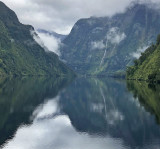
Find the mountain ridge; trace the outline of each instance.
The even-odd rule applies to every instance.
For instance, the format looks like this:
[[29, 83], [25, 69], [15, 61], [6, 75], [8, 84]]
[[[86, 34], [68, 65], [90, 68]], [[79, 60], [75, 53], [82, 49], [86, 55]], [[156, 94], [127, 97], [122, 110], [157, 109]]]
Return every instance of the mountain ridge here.
[[65, 63], [75, 71], [80, 74], [95, 75], [120, 74], [124, 74], [127, 66], [133, 64], [134, 57], [131, 55], [135, 52], [140, 48], [146, 47], [155, 41], [157, 35], [160, 31], [159, 27], [160, 25], [160, 14], [157, 10], [150, 7], [146, 4], [134, 4], [133, 6], [127, 9], [125, 13], [120, 13], [115, 15], [111, 17], [99, 17], [101, 18], [94, 17], [83, 19], [78, 20], [72, 29], [70, 34], [64, 39], [63, 44], [60, 50], [62, 55], [60, 58], [67, 62]]

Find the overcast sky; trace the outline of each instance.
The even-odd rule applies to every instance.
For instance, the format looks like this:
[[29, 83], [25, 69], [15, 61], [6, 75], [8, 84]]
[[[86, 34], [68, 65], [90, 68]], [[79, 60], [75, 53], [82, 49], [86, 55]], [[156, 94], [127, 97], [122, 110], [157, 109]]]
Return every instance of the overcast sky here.
[[[117, 12], [123, 12], [128, 5], [129, 5], [132, 0], [0, 0], [2, 1], [13, 10], [15, 11], [19, 18], [21, 22], [25, 24], [29, 24], [33, 25], [36, 29], [39, 28], [55, 31], [59, 33], [66, 34], [68, 34], [76, 21], [81, 18], [86, 18], [92, 16], [109, 16], [114, 14]], [[160, 0], [151, 0], [154, 1], [160, 1]]]

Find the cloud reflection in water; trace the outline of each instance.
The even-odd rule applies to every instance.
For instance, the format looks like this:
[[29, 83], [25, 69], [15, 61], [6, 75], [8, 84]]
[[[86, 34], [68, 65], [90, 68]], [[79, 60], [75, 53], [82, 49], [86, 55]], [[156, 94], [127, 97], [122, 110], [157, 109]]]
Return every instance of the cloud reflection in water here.
[[[32, 124], [27, 126], [25, 125], [19, 128], [16, 133], [13, 139], [9, 140], [4, 146], [3, 149], [52, 149], [50, 148], [59, 149], [80, 149], [84, 148], [91, 149], [99, 149], [103, 148], [112, 149], [118, 149], [116, 148], [122, 149], [127, 148], [122, 146], [123, 142], [122, 141], [117, 139], [113, 139], [108, 136], [101, 138], [103, 137], [97, 136], [91, 136], [85, 133], [80, 133], [76, 131], [72, 125], [68, 116], [57, 114], [60, 112], [58, 104], [58, 101], [59, 97], [50, 100], [42, 105], [39, 106], [33, 113], [33, 115], [34, 119]], [[57, 115], [59, 116], [49, 118], [48, 119], [48, 115]]]

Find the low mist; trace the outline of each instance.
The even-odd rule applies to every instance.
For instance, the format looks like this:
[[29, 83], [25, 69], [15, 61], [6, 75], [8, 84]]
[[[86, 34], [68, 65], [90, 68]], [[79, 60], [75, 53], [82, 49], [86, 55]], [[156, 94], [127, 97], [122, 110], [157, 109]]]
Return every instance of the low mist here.
[[44, 48], [46, 52], [50, 52], [49, 51], [53, 52], [59, 56], [61, 55], [59, 49], [59, 47], [61, 43], [60, 39], [57, 38], [47, 33], [42, 33], [31, 31], [31, 34], [36, 42], [43, 48]]
[[137, 59], [139, 59], [140, 55], [141, 57], [141, 53], [142, 53], [150, 46], [144, 46], [140, 48], [135, 52], [131, 54], [132, 56], [133, 57]]

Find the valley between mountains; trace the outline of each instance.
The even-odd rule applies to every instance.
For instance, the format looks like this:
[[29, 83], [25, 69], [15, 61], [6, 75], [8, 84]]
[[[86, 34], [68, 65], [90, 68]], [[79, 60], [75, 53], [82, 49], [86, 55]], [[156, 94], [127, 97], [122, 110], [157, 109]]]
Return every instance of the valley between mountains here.
[[[128, 79], [148, 80], [159, 81], [159, 55], [160, 57], [159, 48], [159, 35], [156, 43], [157, 36], [160, 32], [160, 11], [152, 7], [152, 5], [135, 3], [135, 4], [127, 8], [125, 12], [121, 13], [118, 13], [111, 17], [92, 17], [78, 20], [73, 27], [69, 35], [63, 35], [41, 29], [37, 30], [37, 34], [31, 25], [24, 25], [20, 23], [15, 13], [4, 4], [5, 3], [0, 2], [0, 76], [26, 76], [39, 75], [45, 76], [45, 75], [58, 77], [59, 76], [75, 76], [75, 74], [79, 75], [98, 76], [107, 76], [122, 77], [127, 76]], [[42, 40], [38, 37], [38, 33], [47, 34], [56, 38], [61, 42], [58, 49], [60, 53], [59, 56], [52, 52], [48, 51], [43, 43], [36, 42]]]

